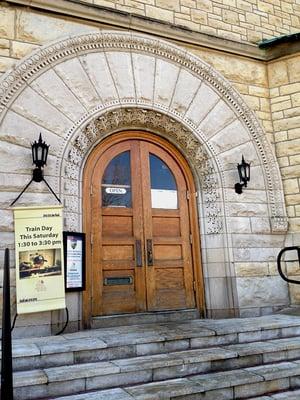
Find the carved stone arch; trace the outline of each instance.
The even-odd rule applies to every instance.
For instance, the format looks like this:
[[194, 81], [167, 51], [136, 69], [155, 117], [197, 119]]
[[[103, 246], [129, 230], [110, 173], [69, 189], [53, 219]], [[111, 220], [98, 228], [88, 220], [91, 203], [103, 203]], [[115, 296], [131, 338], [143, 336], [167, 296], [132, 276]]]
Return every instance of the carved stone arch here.
[[[16, 109], [22, 115], [30, 119], [33, 115], [27, 115], [22, 103], [31, 89], [38, 78], [68, 62], [77, 61], [78, 66], [84, 69], [85, 56], [95, 54], [110, 54], [109, 67], [114, 66], [114, 54], [118, 52], [118, 57], [126, 55], [132, 66], [134, 56], [140, 59], [136, 62], [142, 67], [146, 65], [145, 56], [154, 61], [156, 73], [158, 64], [163, 62], [170, 67], [177, 69], [174, 85], [170, 90], [173, 94], [167, 102], [157, 98], [148, 99], [139, 93], [139, 85], [144, 84], [136, 79], [135, 73], [132, 68], [131, 76], [134, 93], [126, 93], [129, 87], [124, 87], [125, 94], [119, 91], [115, 99], [104, 99], [100, 96], [94, 99], [95, 106], [88, 107], [70, 127], [66, 121], [65, 115], [61, 114], [61, 139], [54, 152], [56, 157], [56, 165], [54, 174], [58, 179], [60, 172], [61, 160], [65, 147], [73, 134], [84, 126], [91, 118], [112, 107], [129, 105], [142, 106], [159, 109], [165, 114], [173, 115], [192, 130], [210, 150], [214, 153], [214, 145], [208, 132], [215, 113], [227, 107], [228, 111], [240, 122], [249, 137], [249, 141], [254, 145], [266, 183], [266, 190], [273, 232], [286, 232], [287, 224], [282, 185], [279, 169], [274, 153], [255, 115], [228, 81], [210, 66], [192, 54], [172, 44], [157, 38], [135, 33], [125, 32], [102, 31], [92, 34], [87, 34], [66, 38], [37, 50], [31, 55], [18, 63], [15, 68], [4, 75], [0, 84], [0, 122], [4, 121], [11, 108]], [[218, 97], [218, 102], [209, 115], [199, 122], [196, 115], [197, 97], [198, 91], [189, 105], [190, 109], [186, 109], [180, 101], [180, 97], [185, 98], [184, 87], [192, 80], [199, 83], [199, 92], [203, 84], [210, 88]], [[215, 161], [221, 174], [227, 169], [220, 156]], [[41, 126], [48, 128], [49, 125], [44, 116], [34, 115]], [[110, 70], [114, 83], [117, 79]], [[116, 75], [122, 71], [115, 68]], [[30, 103], [34, 104], [34, 98]], [[227, 178], [223, 174], [223, 180]], [[226, 201], [226, 190], [224, 193]]]
[[[113, 109], [103, 113], [97, 118], [91, 121], [80, 133], [76, 135], [66, 148], [66, 153], [64, 165], [64, 196], [66, 203], [66, 211], [70, 216], [73, 212], [81, 214], [80, 194], [75, 192], [76, 182], [80, 182], [84, 164], [87, 157], [96, 144], [108, 136], [119, 131], [130, 129], [140, 129], [157, 134], [167, 139], [179, 149], [188, 161], [195, 177], [200, 185], [199, 189], [205, 210], [206, 222], [205, 234], [215, 234], [223, 232], [223, 225], [221, 207], [217, 203], [221, 203], [220, 196], [221, 180], [213, 162], [214, 157], [206, 147], [193, 132], [175, 119], [168, 115], [156, 110], [139, 107], [126, 107]], [[67, 230], [79, 230], [79, 218], [67, 218]]]

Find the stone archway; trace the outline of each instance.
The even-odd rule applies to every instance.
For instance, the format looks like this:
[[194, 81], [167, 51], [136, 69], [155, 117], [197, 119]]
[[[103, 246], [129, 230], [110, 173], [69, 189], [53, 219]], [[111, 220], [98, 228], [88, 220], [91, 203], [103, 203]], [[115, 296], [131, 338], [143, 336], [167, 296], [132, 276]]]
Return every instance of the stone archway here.
[[[30, 144], [41, 129], [52, 147], [47, 172], [53, 186], [64, 200], [65, 206], [66, 228], [81, 230], [81, 174], [84, 163], [90, 151], [103, 137], [124, 128], [144, 128], [150, 125], [151, 130], [166, 137], [178, 147], [188, 160], [194, 173], [198, 177], [199, 211], [203, 245], [204, 249], [219, 248], [218, 257], [207, 250], [204, 255], [207, 283], [207, 302], [209, 310], [220, 310], [225, 301], [224, 310], [236, 310], [239, 306], [235, 276], [234, 262], [239, 259], [240, 252], [247, 256], [247, 244], [233, 242], [231, 234], [235, 232], [236, 224], [242, 223], [232, 210], [233, 188], [236, 178], [236, 164], [240, 159], [241, 152], [251, 162], [255, 185], [243, 197], [252, 208], [257, 207], [253, 199], [255, 190], [261, 195], [261, 213], [256, 220], [259, 229], [254, 233], [249, 219], [242, 227], [244, 233], [254, 236], [261, 233], [286, 233], [287, 225], [282, 186], [278, 165], [270, 145], [256, 117], [230, 83], [207, 64], [195, 56], [170, 43], [148, 36], [124, 32], [104, 32], [78, 36], [62, 40], [38, 50], [18, 64], [14, 70], [4, 75], [0, 83], [1, 141], [3, 160], [7, 160], [6, 173], [10, 168], [15, 180], [16, 191], [22, 176], [29, 174], [30, 162], [23, 167], [24, 152], [30, 153]], [[13, 143], [17, 159], [13, 165], [9, 158], [8, 143]], [[217, 264], [222, 266], [219, 277], [210, 274]], [[221, 287], [225, 295], [216, 301], [215, 296]]]

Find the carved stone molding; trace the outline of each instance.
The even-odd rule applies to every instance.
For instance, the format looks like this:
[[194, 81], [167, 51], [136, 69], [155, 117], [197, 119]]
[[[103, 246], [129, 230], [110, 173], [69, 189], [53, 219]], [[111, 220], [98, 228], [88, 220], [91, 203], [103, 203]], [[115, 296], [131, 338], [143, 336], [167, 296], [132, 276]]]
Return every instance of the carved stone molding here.
[[[91, 34], [85, 34], [64, 39], [43, 47], [17, 64], [13, 71], [6, 73], [0, 81], [0, 121], [12, 103], [23, 89], [41, 74], [57, 64], [82, 54], [105, 51], [134, 52], [142, 54], [149, 54], [180, 66], [188, 71], [199, 79], [203, 80], [213, 88], [227, 103], [237, 116], [245, 125], [260, 155], [265, 173], [267, 192], [270, 206], [274, 232], [285, 232], [287, 228], [287, 221], [283, 195], [282, 183], [276, 158], [270, 144], [267, 140], [261, 127], [255, 115], [246, 104], [242, 98], [227, 80], [209, 65], [185, 50], [170, 43], [157, 38], [131, 32], [104, 31]], [[80, 150], [86, 149], [90, 142], [89, 136], [78, 137], [76, 148]], [[192, 150], [194, 145], [190, 135], [181, 137], [179, 134], [178, 140], [185, 143], [187, 152]], [[111, 121], [107, 119], [100, 121], [102, 131], [105, 124], [107, 130], [114, 124], [114, 114]], [[79, 129], [82, 121], [78, 120], [78, 125], [74, 126], [74, 130]], [[69, 166], [69, 174], [75, 173], [74, 167]], [[96, 135], [90, 128], [90, 135]], [[132, 127], [132, 119], [129, 123]]]
[[[216, 207], [216, 202], [219, 196], [218, 183], [213, 165], [204, 147], [191, 131], [187, 129], [181, 124], [167, 115], [156, 111], [147, 109], [129, 107], [131, 108], [121, 108], [104, 113], [87, 125], [86, 128], [77, 135], [70, 144], [65, 169], [65, 176], [68, 181], [75, 180], [74, 184], [79, 181], [83, 163], [91, 149], [102, 139], [114, 132], [129, 129], [138, 129], [149, 130], [164, 137], [177, 146], [183, 153], [194, 169], [199, 173], [201, 188], [207, 221], [207, 228], [206, 233], [221, 233], [223, 227], [220, 208]], [[65, 195], [69, 200], [74, 191], [72, 183], [65, 186]], [[67, 212], [74, 212], [74, 203], [68, 200], [65, 204]], [[80, 206], [78, 203], [78, 211]]]

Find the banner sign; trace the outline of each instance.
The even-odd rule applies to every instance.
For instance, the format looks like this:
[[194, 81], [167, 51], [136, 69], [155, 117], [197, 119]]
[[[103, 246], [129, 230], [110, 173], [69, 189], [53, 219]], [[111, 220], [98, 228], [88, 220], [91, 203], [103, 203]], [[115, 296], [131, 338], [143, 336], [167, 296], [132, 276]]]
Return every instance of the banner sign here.
[[18, 207], [14, 209], [15, 231], [16, 265], [17, 314], [20, 314], [45, 311], [65, 308], [64, 272], [63, 259], [63, 241], [62, 206], [58, 206]]
[[64, 248], [65, 256], [64, 254], [65, 270], [65, 287], [66, 291], [80, 291], [85, 290], [85, 234], [76, 232], [63, 232], [64, 242]]

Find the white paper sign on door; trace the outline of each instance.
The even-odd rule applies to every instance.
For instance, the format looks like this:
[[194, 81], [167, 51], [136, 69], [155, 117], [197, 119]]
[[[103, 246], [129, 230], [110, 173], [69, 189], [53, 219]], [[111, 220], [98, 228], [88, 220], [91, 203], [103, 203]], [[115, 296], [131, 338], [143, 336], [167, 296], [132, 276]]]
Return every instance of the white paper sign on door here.
[[178, 209], [177, 191], [175, 190], [152, 189], [151, 189], [151, 198], [152, 208], [171, 209]]

